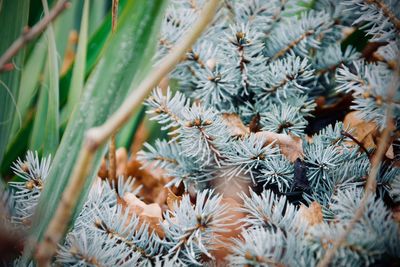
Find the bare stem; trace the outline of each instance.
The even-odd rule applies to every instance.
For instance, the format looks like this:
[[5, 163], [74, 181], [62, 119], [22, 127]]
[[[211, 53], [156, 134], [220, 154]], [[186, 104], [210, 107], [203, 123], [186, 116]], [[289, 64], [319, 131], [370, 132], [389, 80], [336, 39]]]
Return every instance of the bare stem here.
[[24, 28], [23, 32], [19, 38], [15, 40], [9, 48], [5, 52], [0, 58], [0, 72], [6, 70], [4, 67], [27, 43], [36, 37], [44, 31], [50, 23], [56, 19], [61, 13], [64, 10], [69, 6], [68, 0], [59, 0], [50, 12], [40, 21], [31, 28]]
[[56, 250], [58, 242], [61, 240], [71, 217], [74, 209], [77, 203], [79, 194], [76, 192], [80, 192], [83, 186], [85, 181], [84, 177], [88, 175], [90, 170], [92, 161], [94, 154], [93, 152], [82, 148], [79, 155], [73, 172], [71, 176], [74, 179], [70, 181], [63, 194], [54, 216], [47, 230], [43, 240], [38, 249], [36, 256], [37, 261], [39, 266], [50, 266], [50, 261]]
[[392, 81], [388, 93], [387, 111], [386, 118], [386, 127], [381, 135], [376, 153], [373, 156], [371, 162], [371, 167], [366, 183], [365, 188], [365, 192], [360, 202], [360, 204], [354, 215], [352, 219], [348, 224], [344, 231], [334, 243], [331, 249], [327, 250], [322, 260], [319, 262], [318, 267], [327, 267], [334, 257], [336, 252], [345, 242], [348, 236], [351, 232], [357, 223], [361, 218], [365, 212], [366, 206], [368, 199], [371, 194], [375, 193], [377, 184], [376, 179], [378, 174], [381, 161], [390, 144], [390, 135], [395, 129], [393, 121], [393, 104], [392, 99], [394, 99], [399, 80], [399, 72], [397, 69], [394, 73]]
[[384, 3], [383, 1], [379, 0], [365, 0], [366, 3], [371, 5], [375, 5], [378, 9], [382, 10], [383, 14], [392, 22], [394, 26], [397, 31], [400, 31], [400, 19], [396, 17], [395, 13], [391, 10], [389, 6]]
[[118, 10], [119, 0], [112, 0], [112, 32], [114, 33], [116, 31], [118, 15]]
[[115, 139], [115, 135], [114, 133], [111, 137], [109, 149], [109, 174], [108, 174], [110, 181], [116, 181], [116, 148]]
[[79, 196], [76, 192], [80, 192], [84, 184], [85, 178], [89, 173], [94, 155], [98, 147], [106, 142], [114, 132], [126, 123], [133, 114], [135, 110], [142, 102], [151, 90], [158, 85], [162, 78], [166, 76], [176, 65], [191, 47], [214, 17], [219, 0], [210, 0], [204, 7], [190, 31], [182, 37], [171, 51], [147, 76], [139, 85], [135, 90], [131, 90], [130, 94], [125, 100], [116, 112], [112, 114], [108, 120], [101, 126], [89, 129], [86, 133], [84, 142], [77, 161], [67, 186], [64, 192], [60, 203], [44, 235], [44, 240], [40, 243], [36, 256], [40, 266], [49, 266], [52, 258], [57, 248], [57, 245], [63, 236], [71, 217], [73, 211], [77, 203]]

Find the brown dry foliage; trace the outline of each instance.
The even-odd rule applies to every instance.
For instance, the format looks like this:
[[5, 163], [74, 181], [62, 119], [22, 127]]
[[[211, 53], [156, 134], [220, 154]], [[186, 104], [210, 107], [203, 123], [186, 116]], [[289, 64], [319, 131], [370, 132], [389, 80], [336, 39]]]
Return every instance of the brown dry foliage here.
[[323, 218], [322, 207], [318, 202], [315, 201], [311, 203], [309, 207], [305, 206], [306, 205], [301, 205], [299, 209], [298, 214], [300, 217], [300, 219], [306, 221], [309, 226], [313, 226], [319, 224], [323, 222]]

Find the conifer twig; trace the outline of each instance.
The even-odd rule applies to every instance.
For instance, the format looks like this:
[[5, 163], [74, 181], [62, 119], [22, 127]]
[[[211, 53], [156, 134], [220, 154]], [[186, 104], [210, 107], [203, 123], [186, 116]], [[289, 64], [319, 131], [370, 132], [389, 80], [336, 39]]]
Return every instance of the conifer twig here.
[[379, 172], [380, 164], [384, 155], [386, 152], [390, 144], [390, 136], [395, 128], [393, 120], [393, 101], [397, 88], [399, 80], [399, 69], [395, 69], [393, 76], [387, 95], [388, 100], [387, 102], [386, 127], [383, 131], [376, 151], [372, 157], [370, 170], [365, 187], [365, 192], [361, 200], [358, 208], [342, 234], [333, 242], [332, 248], [328, 249], [321, 261], [319, 262], [318, 267], [327, 267], [334, 257], [336, 252], [345, 241], [357, 223], [361, 218], [365, 211], [368, 199], [371, 194], [375, 193], [377, 184], [376, 178]]
[[0, 72], [6, 70], [5, 66], [27, 43], [36, 37], [44, 31], [50, 23], [56, 19], [62, 12], [64, 9], [68, 8], [69, 4], [68, 0], [59, 0], [55, 5], [51, 11], [41, 20], [31, 28], [26, 27], [20, 37], [14, 41], [8, 49], [4, 53], [0, 58]]
[[391, 10], [390, 10], [389, 6], [384, 3], [383, 1], [379, 0], [364, 0], [367, 4], [374, 5], [379, 9], [382, 10], [383, 14], [391, 21], [397, 31], [400, 31], [400, 19], [396, 17], [395, 13]]
[[294, 40], [289, 44], [276, 53], [272, 58], [272, 60], [276, 60], [276, 59], [281, 57], [286, 54], [286, 53], [292, 49], [302, 41], [309, 36], [313, 34], [314, 34], [314, 30], [309, 30], [302, 34], [301, 36]]
[[195, 42], [214, 17], [218, 6], [219, 0], [210, 0], [205, 4], [203, 9], [199, 14], [198, 18], [187, 34], [182, 37], [168, 55], [156, 66], [151, 71], [135, 90], [131, 90], [131, 92], [116, 112], [115, 111], [103, 125], [89, 129], [86, 133], [79, 155], [68, 184], [64, 192], [54, 215], [44, 235], [43, 241], [39, 245], [36, 257], [40, 266], [49, 266], [58, 244], [65, 232], [71, 216], [78, 200], [80, 191], [84, 184], [85, 178], [90, 171], [94, 155], [99, 146], [107, 141], [115, 131], [125, 124], [133, 114], [135, 110], [142, 102], [148, 94], [176, 65]]

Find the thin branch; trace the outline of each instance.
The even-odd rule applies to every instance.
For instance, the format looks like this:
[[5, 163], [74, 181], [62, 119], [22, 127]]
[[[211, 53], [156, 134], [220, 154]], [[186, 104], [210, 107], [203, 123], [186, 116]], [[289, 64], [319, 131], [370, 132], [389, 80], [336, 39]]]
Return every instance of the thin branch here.
[[118, 15], [118, 10], [119, 0], [112, 0], [112, 32], [114, 33], [116, 31]]
[[40, 21], [31, 28], [24, 28], [23, 32], [19, 38], [15, 40], [9, 48], [5, 52], [0, 58], [0, 72], [6, 70], [5, 66], [27, 43], [36, 37], [44, 31], [50, 23], [56, 19], [62, 12], [64, 10], [70, 6], [68, 0], [59, 0], [50, 12]]
[[[115, 135], [114, 133], [111, 137], [109, 149], [109, 172], [108, 174], [110, 181], [116, 182], [116, 148], [115, 139]], [[118, 183], [114, 184], [117, 185], [117, 184]]]
[[390, 144], [390, 136], [395, 128], [393, 120], [393, 104], [392, 100], [395, 96], [399, 81], [399, 70], [397, 69], [394, 73], [388, 92], [387, 112], [386, 117], [386, 127], [381, 135], [376, 153], [373, 156], [371, 162], [371, 168], [365, 186], [365, 192], [360, 202], [360, 204], [352, 219], [348, 224], [345, 230], [333, 244], [333, 247], [326, 252], [322, 260], [319, 262], [318, 267], [327, 267], [334, 257], [337, 250], [345, 243], [348, 236], [365, 212], [367, 202], [370, 195], [375, 193], [377, 184], [376, 177], [377, 177], [382, 159]]
[[391, 21], [397, 31], [400, 31], [400, 19], [396, 17], [395, 13], [391, 10], [389, 6], [384, 3], [383, 1], [377, 0], [365, 0], [366, 3], [371, 5], [375, 5], [378, 9], [382, 10], [383, 14]]
[[[115, 135], [117, 134], [113, 133], [111, 137], [109, 149], [109, 168], [108, 177], [111, 182], [115, 182], [115, 186], [116, 192], [118, 192], [117, 185], [118, 187], [118, 183], [116, 179], [116, 152]], [[112, 33], [116, 32], [118, 17], [118, 10], [119, 0], [112, 0]]]
[[365, 153], [368, 157], [370, 160], [371, 156], [370, 153], [366, 148], [363, 143], [362, 143], [359, 141], [352, 135], [348, 132], [343, 130], [341, 131], [341, 135], [342, 135], [349, 138], [359, 146]]
[[84, 142], [75, 166], [59, 205], [45, 233], [42, 243], [40, 243], [36, 257], [40, 266], [49, 266], [52, 257], [57, 249], [57, 245], [63, 236], [80, 195], [75, 192], [80, 192], [84, 184], [85, 180], [90, 171], [94, 155], [99, 146], [107, 141], [114, 132], [126, 123], [133, 114], [135, 110], [142, 102], [152, 89], [158, 85], [162, 78], [166, 76], [172, 70], [194, 43], [212, 20], [215, 14], [219, 0], [210, 0], [204, 7], [195, 23], [189, 32], [182, 37], [171, 51], [147, 76], [140, 84], [125, 100], [116, 112], [112, 114], [108, 120], [101, 126], [89, 129], [86, 133]]
[[272, 58], [272, 60], [276, 60], [276, 59], [281, 57], [286, 54], [286, 53], [292, 49], [302, 41], [309, 36], [313, 34], [314, 34], [314, 30], [309, 30], [304, 33], [299, 37], [293, 41], [285, 47], [276, 53]]
[[80, 192], [85, 182], [84, 177], [87, 177], [91, 168], [92, 162], [94, 155], [93, 151], [82, 149], [72, 174], [75, 179], [70, 181], [63, 194], [53, 219], [52, 219], [42, 242], [39, 246], [36, 258], [39, 266], [50, 266], [51, 259], [57, 249], [57, 245], [63, 236], [72, 215], [73, 209], [77, 203], [79, 195], [77, 192]]

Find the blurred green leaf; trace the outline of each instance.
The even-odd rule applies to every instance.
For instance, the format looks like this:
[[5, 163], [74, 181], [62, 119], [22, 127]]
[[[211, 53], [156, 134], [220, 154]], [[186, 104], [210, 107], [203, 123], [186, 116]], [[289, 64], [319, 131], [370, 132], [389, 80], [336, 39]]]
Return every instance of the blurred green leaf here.
[[[47, 55], [45, 38], [42, 36], [37, 43], [33, 43], [32, 51], [29, 54], [27, 62], [23, 69], [29, 77], [22, 80], [24, 86], [21, 84], [20, 88], [24, 88], [22, 95], [24, 99], [20, 105], [24, 107], [21, 111], [23, 121], [26, 113], [26, 108], [34, 102], [37, 102], [37, 98], [38, 90], [40, 95], [42, 84], [39, 84], [39, 80], [34, 80], [35, 72], [39, 75], [38, 79], [42, 79], [46, 85], [46, 77], [39, 78], [45, 71], [44, 63], [39, 60], [41, 54]], [[85, 79], [93, 69], [100, 56], [105, 43], [109, 37], [109, 33], [111, 30], [111, 15], [109, 14], [103, 21], [96, 31], [95, 35], [91, 37], [87, 46]], [[28, 135], [28, 140], [16, 138], [26, 138], [27, 137], [16, 132], [20, 125], [19, 117], [15, 116], [17, 121], [14, 120], [13, 133], [8, 143], [7, 155], [16, 157], [7, 159], [6, 162], [13, 162], [17, 157], [26, 152], [22, 150], [22, 154], [8, 153], [14, 149], [12, 144], [27, 144], [32, 135]], [[72, 72], [74, 64], [73, 64], [62, 77], [59, 82], [60, 88], [60, 107], [65, 106], [71, 84]], [[59, 48], [60, 35], [62, 35], [64, 41], [68, 40], [65, 38], [73, 28], [74, 24], [71, 24], [68, 31], [64, 32], [58, 30], [54, 33], [56, 34], [57, 48]], [[75, 10], [75, 17], [80, 16], [74, 21], [80, 21], [82, 10], [78, 10], [82, 5], [74, 5], [67, 11]], [[120, 6], [119, 10], [121, 13], [128, 0], [120, 0], [119, 4]], [[66, 126], [65, 118], [62, 120], [60, 132], [62, 134]], [[60, 23], [65, 23], [65, 20], [57, 20], [54, 22], [56, 30], [60, 28], [56, 26]], [[43, 8], [39, 0], [39, 6], [33, 6], [43, 12]], [[37, 47], [39, 42], [43, 42], [43, 46], [40, 47], [40, 51]], [[92, 16], [93, 9], [93, 5], [89, 12]], [[45, 129], [39, 127], [40, 123], [35, 129]], [[99, 9], [97, 0], [96, 1], [96, 8]], [[28, 128], [31, 132], [33, 127]], [[19, 131], [26, 131], [23, 128]], [[32, 115], [29, 119], [33, 120]], [[90, 68], [87, 67], [90, 62]], [[36, 14], [38, 11], [32, 12]], [[62, 60], [59, 55], [59, 60]], [[35, 60], [38, 60], [36, 65]], [[105, 13], [105, 8], [103, 5], [104, 11]], [[42, 66], [40, 70], [40, 63]], [[23, 125], [29, 125], [25, 123]]]
[[[20, 115], [23, 121], [34, 99], [38, 89], [40, 76], [43, 70], [45, 60], [47, 53], [47, 43], [46, 45], [45, 40], [42, 36], [36, 43], [32, 53], [27, 60], [22, 70], [17, 106], [20, 114], [14, 116], [14, 121], [12, 129], [12, 134], [10, 140], [14, 139], [14, 135], [16, 134], [20, 127], [20, 122], [18, 116]], [[10, 146], [7, 147], [10, 149]]]
[[79, 36], [79, 41], [77, 49], [77, 53], [75, 59], [69, 92], [67, 103], [63, 110], [62, 115], [62, 124], [66, 123], [69, 118], [72, 111], [79, 101], [79, 99], [83, 89], [85, 76], [86, 51], [87, 45], [88, 28], [89, 14], [89, 0], [85, 0], [84, 3], [83, 11]]
[[[63, 191], [66, 186], [77, 159], [84, 138], [84, 134], [87, 129], [102, 124], [121, 104], [129, 92], [129, 88], [135, 88], [149, 70], [151, 66], [161, 22], [166, 1], [162, 0], [128, 0], [126, 6], [122, 11], [116, 33], [109, 38], [100, 59], [85, 85], [85, 89], [78, 107], [74, 110], [54, 159], [50, 172], [45, 184], [33, 223], [31, 240], [40, 240], [50, 221], [60, 201]], [[93, 181], [97, 174], [97, 170], [105, 151], [105, 147], [101, 147], [96, 154], [91, 171], [85, 182], [82, 192], [76, 192], [80, 197], [79, 205], [75, 211], [75, 215], [81, 208]], [[28, 247], [25, 255], [29, 255], [33, 247]]]
[[56, 46], [56, 41], [55, 36], [52, 25], [50, 25], [47, 30], [48, 32], [48, 65], [49, 77], [48, 100], [48, 105], [44, 135], [45, 135], [44, 149], [43, 154], [50, 154], [54, 155], [57, 149], [59, 142], [59, 69], [57, 57], [58, 57], [58, 52]]
[[[16, 100], [18, 95], [19, 85], [21, 73], [20, 69], [23, 63], [24, 53], [24, 48], [13, 59], [12, 63], [14, 64], [15, 68], [14, 70], [0, 73], [0, 97], [1, 101], [0, 110], [0, 162], [2, 162], [12, 128], [14, 116], [16, 113]], [[30, 0], [4, 0], [0, 2], [0, 25], [2, 25], [0, 33], [0, 54], [1, 56], [21, 33], [23, 29], [27, 24], [29, 12]]]
[[[104, 20], [102, 24], [90, 39], [87, 50], [88, 55], [87, 60], [87, 74], [91, 72], [101, 56], [101, 52], [103, 51], [107, 41], [111, 33], [111, 23], [112, 19], [111, 14], [111, 10]], [[118, 12], [120, 17], [122, 12], [127, 5], [129, 1], [127, 0], [119, 0], [119, 7]]]
[[109, 0], [90, 0], [90, 7], [91, 5], [89, 20], [89, 34], [90, 36], [98, 29], [102, 22], [106, 13], [106, 5]]
[[21, 128], [13, 137], [10, 141], [9, 146], [13, 149], [8, 149], [4, 156], [4, 158], [1, 167], [1, 173], [10, 173], [10, 167], [15, 160], [22, 154], [26, 153], [26, 149], [28, 145], [29, 138], [33, 125], [33, 119], [32, 121], [33, 114], [33, 110], [27, 112], [26, 116]]
[[[94, 34], [94, 35], [89, 38], [89, 42], [87, 48], [86, 69], [85, 74], [85, 78], [90, 74], [101, 56], [105, 46], [105, 44], [109, 38], [111, 30], [111, 12], [105, 17], [102, 23]], [[65, 104], [68, 97], [68, 93], [70, 86], [72, 74], [72, 67], [63, 76], [60, 81], [60, 101], [61, 105]], [[120, 0], [119, 5], [119, 15], [127, 4], [127, 0]], [[92, 13], [92, 7], [89, 12]]]
[[45, 76], [44, 80], [41, 84], [39, 90], [39, 96], [38, 100], [36, 104], [36, 110], [33, 123], [32, 132], [30, 136], [29, 147], [32, 150], [42, 151], [44, 142], [44, 130], [46, 126], [46, 119], [48, 107], [48, 74], [48, 67], [49, 69], [48, 63], [46, 63], [45, 70]]
[[[80, 20], [82, 12], [82, 10], [80, 7], [80, 1], [70, 1], [70, 7], [63, 12], [56, 20], [53, 24], [53, 30], [55, 35], [56, 45], [58, 53], [58, 58], [59, 62], [63, 62], [65, 55], [66, 50], [69, 43], [69, 39], [71, 31], [77, 31], [79, 27]], [[48, 2], [50, 6], [50, 1], [48, 1]]]
[[[31, 149], [36, 150], [43, 151], [44, 154], [50, 154], [54, 155], [59, 143], [59, 75], [58, 52], [56, 46], [56, 40], [52, 24], [50, 24], [46, 30], [47, 48], [47, 65], [45, 77], [46, 77], [46, 83], [41, 86], [40, 95], [31, 138]], [[48, 9], [47, 4], [47, 0], [42, 0], [45, 9]]]

